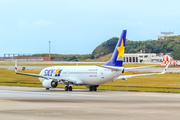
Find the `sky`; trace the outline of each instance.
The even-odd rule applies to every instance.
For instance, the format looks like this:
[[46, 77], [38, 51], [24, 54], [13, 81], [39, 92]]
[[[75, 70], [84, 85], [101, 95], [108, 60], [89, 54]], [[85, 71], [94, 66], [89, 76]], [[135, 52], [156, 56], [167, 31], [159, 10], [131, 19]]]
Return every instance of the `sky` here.
[[113, 37], [120, 37], [122, 30], [127, 29], [127, 39], [135, 41], [140, 41], [152, 39], [157, 39], [161, 32], [167, 32], [172, 31], [176, 35], [180, 35], [180, 0], [0, 0], [0, 56], [4, 56], [5, 53], [33, 54], [44, 53], [49, 53], [49, 41], [51, 41], [51, 53], [60, 54], [90, 54], [101, 43]]

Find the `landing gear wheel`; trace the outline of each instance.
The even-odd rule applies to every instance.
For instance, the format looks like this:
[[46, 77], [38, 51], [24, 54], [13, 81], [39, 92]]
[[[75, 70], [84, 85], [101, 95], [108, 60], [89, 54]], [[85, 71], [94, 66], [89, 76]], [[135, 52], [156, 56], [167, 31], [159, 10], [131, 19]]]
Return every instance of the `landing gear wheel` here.
[[94, 87], [94, 91], [97, 91], [97, 87], [95, 85]]
[[72, 91], [72, 86], [69, 86], [69, 91]]
[[49, 90], [49, 88], [46, 88], [46, 90]]
[[93, 91], [94, 90], [94, 86], [90, 86], [89, 89], [89, 91]]
[[65, 89], [65, 91], [68, 91], [68, 86], [66, 86]]

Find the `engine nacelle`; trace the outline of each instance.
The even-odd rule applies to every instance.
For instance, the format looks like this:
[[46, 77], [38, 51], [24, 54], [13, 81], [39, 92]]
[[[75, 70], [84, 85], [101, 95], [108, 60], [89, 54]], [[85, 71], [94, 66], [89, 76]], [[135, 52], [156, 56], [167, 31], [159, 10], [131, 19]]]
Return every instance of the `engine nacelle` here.
[[52, 80], [44, 80], [42, 84], [45, 88], [56, 88], [58, 84], [59, 83]]

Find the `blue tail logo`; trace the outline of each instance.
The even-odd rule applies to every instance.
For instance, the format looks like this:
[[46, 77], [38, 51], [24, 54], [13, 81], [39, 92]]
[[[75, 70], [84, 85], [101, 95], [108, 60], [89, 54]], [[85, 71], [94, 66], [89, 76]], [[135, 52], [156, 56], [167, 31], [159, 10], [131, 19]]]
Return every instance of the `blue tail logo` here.
[[118, 42], [117, 43], [116, 47], [110, 60], [109, 62], [108, 60], [108, 62], [103, 65], [105, 66], [111, 66], [118, 67], [122, 67], [124, 59], [124, 52], [125, 48], [126, 36], [127, 30], [123, 30], [123, 31], [120, 37]]

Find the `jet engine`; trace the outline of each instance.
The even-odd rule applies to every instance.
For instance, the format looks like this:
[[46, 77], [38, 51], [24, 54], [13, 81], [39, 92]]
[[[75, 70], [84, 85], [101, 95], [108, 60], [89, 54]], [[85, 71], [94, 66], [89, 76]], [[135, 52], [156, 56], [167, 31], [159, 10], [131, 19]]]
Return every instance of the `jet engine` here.
[[59, 83], [52, 80], [44, 80], [42, 84], [45, 88], [56, 88], [58, 84]]

